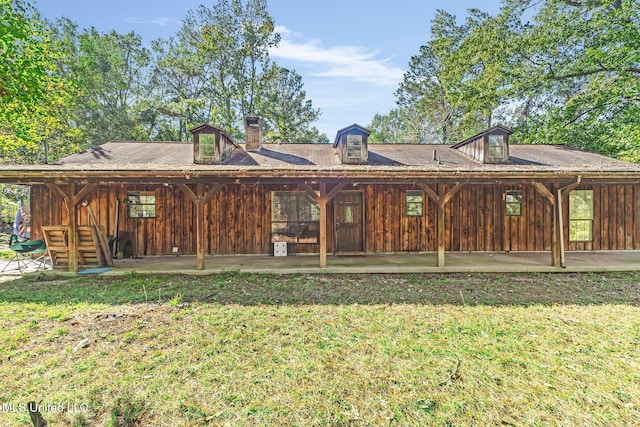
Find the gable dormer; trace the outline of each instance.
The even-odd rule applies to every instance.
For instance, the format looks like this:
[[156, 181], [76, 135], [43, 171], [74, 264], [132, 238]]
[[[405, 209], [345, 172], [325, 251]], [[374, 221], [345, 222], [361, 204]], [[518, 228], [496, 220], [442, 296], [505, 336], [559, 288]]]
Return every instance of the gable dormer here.
[[509, 148], [508, 141], [509, 135], [514, 132], [508, 128], [498, 125], [477, 134], [450, 147], [456, 149], [480, 162], [487, 164], [505, 164], [509, 162]]
[[222, 164], [239, 145], [235, 142], [221, 129], [206, 124], [202, 124], [189, 130], [193, 136], [193, 143], [194, 163], [199, 164]]
[[368, 137], [371, 133], [368, 129], [356, 124], [337, 130], [336, 138], [333, 147], [337, 149], [342, 164], [367, 164], [368, 160]]

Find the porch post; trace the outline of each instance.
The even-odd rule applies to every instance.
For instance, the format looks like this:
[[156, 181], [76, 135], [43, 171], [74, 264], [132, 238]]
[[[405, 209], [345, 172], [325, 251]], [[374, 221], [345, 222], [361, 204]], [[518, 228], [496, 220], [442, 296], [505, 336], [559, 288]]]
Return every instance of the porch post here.
[[559, 218], [558, 207], [558, 200], [555, 195], [558, 191], [558, 184], [555, 183], [551, 192], [543, 183], [533, 181], [532, 184], [539, 194], [545, 197], [552, 206], [551, 241], [551, 265], [558, 268], [561, 264], [560, 257], [560, 251], [558, 245], [559, 231], [558, 222]]
[[319, 224], [320, 230], [319, 236], [320, 240], [320, 268], [325, 268], [327, 265], [327, 200], [321, 197], [318, 202], [319, 206], [320, 214], [320, 220]]
[[186, 184], [180, 183], [176, 184], [181, 190], [194, 204], [196, 208], [196, 270], [205, 270], [205, 241], [204, 236], [205, 232], [204, 205], [210, 201], [215, 193], [221, 188], [222, 184], [214, 184], [205, 194], [203, 182], [197, 182], [195, 194]]
[[318, 204], [320, 215], [319, 227], [320, 263], [319, 261], [320, 268], [325, 268], [327, 265], [327, 205], [347, 183], [342, 181], [337, 183], [331, 191], [327, 192], [327, 186], [326, 182], [320, 182], [319, 185], [320, 195], [318, 196], [311, 187], [305, 184], [302, 186], [305, 190]]
[[559, 253], [559, 265], [564, 268], [566, 265], [565, 260], [564, 229], [563, 206], [563, 202], [562, 189], [558, 189], [557, 192], [556, 203], [557, 207], [556, 211], [557, 215], [557, 226], [558, 230], [557, 234]]
[[450, 189], [447, 192], [443, 183], [437, 183], [437, 192], [435, 192], [427, 184], [421, 183], [418, 184], [421, 189], [426, 192], [429, 198], [437, 204], [436, 215], [437, 243], [437, 251], [438, 267], [445, 267], [445, 241], [444, 237], [445, 229], [445, 206], [451, 199], [462, 187], [464, 183], [458, 182]]
[[205, 262], [204, 255], [205, 257], [204, 227], [205, 229], [204, 220], [204, 203], [201, 196], [204, 192], [204, 185], [201, 181], [196, 184], [196, 193], [198, 197], [196, 204], [196, 253], [197, 257], [196, 270], [204, 270], [205, 266]]
[[77, 232], [77, 204], [75, 203], [76, 189], [76, 184], [70, 183], [67, 195], [68, 199], [67, 199], [69, 230], [68, 239], [69, 261], [69, 271], [74, 273], [78, 271], [78, 255]]
[[438, 267], [445, 267], [445, 245], [444, 236], [445, 226], [444, 222], [445, 216], [445, 202], [443, 196], [445, 191], [442, 183], [437, 184], [437, 191], [439, 200], [438, 201], [436, 220], [437, 224], [437, 241], [438, 247], [437, 251]]

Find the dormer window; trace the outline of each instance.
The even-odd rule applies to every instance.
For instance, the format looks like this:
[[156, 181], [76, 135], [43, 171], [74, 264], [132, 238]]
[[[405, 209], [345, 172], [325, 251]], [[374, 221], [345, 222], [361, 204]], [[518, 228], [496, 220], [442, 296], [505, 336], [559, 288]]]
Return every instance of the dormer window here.
[[356, 162], [359, 163], [361, 159], [362, 149], [362, 135], [348, 135], [346, 145], [347, 154], [347, 158]]
[[488, 159], [494, 161], [503, 161], [505, 151], [506, 151], [504, 135], [494, 135], [488, 135]]
[[207, 160], [211, 160], [215, 159], [215, 134], [203, 134], [205, 133], [199, 135], [199, 142], [200, 160], [204, 162]]
[[190, 130], [193, 136], [193, 143], [194, 163], [199, 164], [222, 164], [238, 146], [225, 132], [218, 128], [206, 124], [202, 124]]
[[477, 134], [461, 142], [456, 144], [451, 147], [471, 157], [480, 162], [488, 164], [505, 164], [509, 162], [509, 154], [508, 137], [513, 132], [509, 129], [501, 126], [496, 126], [483, 132]]
[[361, 126], [355, 124], [338, 131], [335, 139], [334, 146], [337, 150], [342, 164], [366, 164], [368, 161], [368, 148], [367, 139], [371, 132], [367, 129]]

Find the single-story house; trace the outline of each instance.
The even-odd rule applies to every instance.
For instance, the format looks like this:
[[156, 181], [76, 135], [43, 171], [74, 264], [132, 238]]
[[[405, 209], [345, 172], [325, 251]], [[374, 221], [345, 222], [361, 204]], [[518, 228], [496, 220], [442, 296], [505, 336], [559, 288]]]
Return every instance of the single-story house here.
[[32, 238], [40, 238], [42, 225], [67, 225], [69, 229], [69, 269], [76, 272], [78, 263], [75, 235], [78, 225], [90, 224], [84, 204], [88, 203], [107, 235], [117, 235], [120, 249], [134, 256], [197, 254], [197, 269], [204, 269], [206, 254], [274, 254], [274, 249], [289, 254], [318, 253], [320, 267], [327, 266], [327, 253], [438, 253], [438, 266], [444, 266], [446, 251], [549, 251], [551, 265], [563, 266], [565, 250], [581, 251], [640, 250], [640, 166], [561, 145], [509, 145], [510, 130], [498, 125], [455, 145], [369, 144], [369, 131], [356, 123], [338, 131], [333, 144], [266, 144], [261, 141], [262, 128], [259, 118], [245, 119], [246, 143], [237, 143], [222, 130], [204, 123], [192, 130], [193, 142], [110, 142], [45, 165], [20, 166], [2, 165], [0, 182], [31, 185]]

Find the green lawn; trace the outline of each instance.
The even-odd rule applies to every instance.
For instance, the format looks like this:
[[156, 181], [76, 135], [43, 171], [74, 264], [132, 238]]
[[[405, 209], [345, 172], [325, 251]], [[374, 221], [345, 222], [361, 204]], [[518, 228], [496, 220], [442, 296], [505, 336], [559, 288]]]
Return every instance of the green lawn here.
[[[50, 425], [103, 426], [298, 425], [587, 425], [592, 426], [637, 425], [640, 419], [640, 273], [613, 274], [447, 275], [265, 275], [157, 276], [93, 277], [74, 279], [37, 276], [0, 284], [0, 375], [2, 379], [0, 425], [31, 425], [26, 412], [8, 412], [8, 405], [34, 401], [46, 405], [72, 405], [69, 412], [42, 411]], [[89, 346], [74, 351], [74, 346], [87, 337]]]

